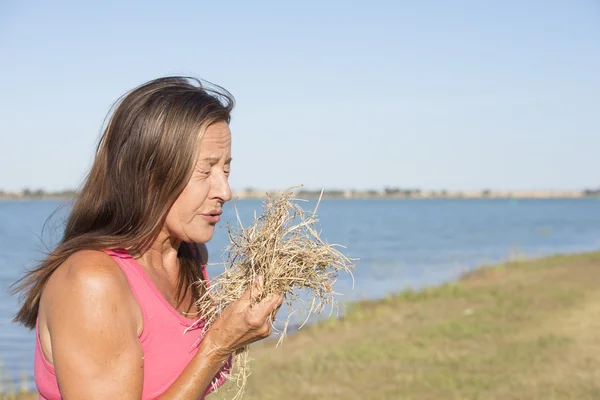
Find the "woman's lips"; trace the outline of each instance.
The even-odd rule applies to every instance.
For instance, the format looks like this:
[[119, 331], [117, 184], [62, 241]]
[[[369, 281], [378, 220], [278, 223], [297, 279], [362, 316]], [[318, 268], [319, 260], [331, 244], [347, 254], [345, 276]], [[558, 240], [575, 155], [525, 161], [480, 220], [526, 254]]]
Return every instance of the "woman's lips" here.
[[201, 215], [209, 221], [207, 222], [214, 223], [218, 223], [220, 220], [220, 215], [218, 214], [203, 214]]

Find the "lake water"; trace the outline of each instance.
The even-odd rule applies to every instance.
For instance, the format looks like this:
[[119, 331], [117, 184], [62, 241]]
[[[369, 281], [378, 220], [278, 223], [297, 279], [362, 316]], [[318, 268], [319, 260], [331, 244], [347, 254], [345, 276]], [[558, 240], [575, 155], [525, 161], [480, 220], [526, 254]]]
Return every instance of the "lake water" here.
[[[458, 200], [323, 200], [319, 208], [321, 236], [327, 242], [346, 245], [345, 255], [358, 259], [354, 273], [355, 285], [353, 290], [350, 275], [341, 275], [336, 286], [341, 302], [380, 297], [408, 288], [419, 288], [455, 279], [463, 273], [481, 265], [505, 260], [516, 253], [534, 257], [552, 254], [595, 250], [600, 249], [600, 201], [596, 199], [510, 200]], [[8, 295], [9, 286], [20, 277], [24, 269], [42, 257], [43, 243], [51, 247], [59, 237], [65, 210], [58, 212], [47, 225], [42, 236], [42, 226], [60, 203], [55, 201], [0, 201], [0, 340], [0, 379], [6, 380], [8, 374], [17, 381], [24, 373], [31, 384], [34, 337], [33, 333], [10, 322], [17, 308], [17, 299]], [[235, 223], [235, 214], [231, 202], [226, 208], [213, 240], [209, 241], [210, 263], [223, 261], [222, 253], [228, 242], [226, 222]], [[243, 200], [235, 203], [245, 226], [253, 220], [253, 212], [261, 213], [261, 202], [257, 200]], [[222, 266], [208, 267], [212, 277], [221, 271]], [[314, 209], [315, 201], [301, 204], [307, 209]]]

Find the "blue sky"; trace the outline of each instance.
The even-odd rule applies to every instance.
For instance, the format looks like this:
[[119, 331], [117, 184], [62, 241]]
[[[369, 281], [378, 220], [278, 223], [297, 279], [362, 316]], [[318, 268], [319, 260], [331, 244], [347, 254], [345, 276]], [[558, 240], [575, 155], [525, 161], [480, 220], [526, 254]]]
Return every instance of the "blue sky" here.
[[425, 1], [351, 2], [343, 1], [261, 2], [107, 2], [93, 6], [80, 3], [3, 1], [0, 9], [0, 189], [16, 190], [26, 187], [53, 190], [78, 187], [90, 164], [102, 123], [112, 103], [123, 93], [146, 80], [170, 74], [192, 75], [222, 85], [235, 95], [237, 102], [232, 121], [233, 143], [232, 188], [276, 189], [302, 184], [310, 188], [382, 188], [386, 186], [415, 187], [426, 189], [575, 189], [600, 186], [600, 4], [596, 1]]

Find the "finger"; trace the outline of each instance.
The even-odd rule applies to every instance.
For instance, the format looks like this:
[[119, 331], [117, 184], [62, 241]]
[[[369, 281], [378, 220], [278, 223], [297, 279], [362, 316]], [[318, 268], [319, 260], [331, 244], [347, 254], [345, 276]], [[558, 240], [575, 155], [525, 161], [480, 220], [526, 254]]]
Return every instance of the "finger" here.
[[281, 305], [283, 300], [283, 296], [273, 294], [269, 294], [258, 304], [259, 310], [256, 310], [262, 313], [263, 318], [270, 316], [274, 309]]
[[273, 303], [272, 314], [277, 313], [277, 312], [281, 307], [283, 303], [283, 298], [277, 296], [276, 301], [274, 305]]
[[284, 300], [284, 296], [282, 295], [275, 295], [273, 294], [271, 299], [269, 300], [270, 306], [271, 304], [272, 309], [279, 308], [282, 304]]
[[264, 279], [262, 275], [258, 275], [256, 279], [254, 281], [252, 286], [251, 299], [256, 302], [260, 297], [263, 291], [263, 289]]
[[258, 275], [254, 280], [248, 287], [245, 291], [241, 298], [242, 299], [255, 301], [259, 298], [263, 288], [263, 279], [262, 275]]
[[271, 319], [273, 322], [276, 318], [279, 311], [281, 307], [281, 304], [279, 304], [271, 313]]
[[255, 278], [253, 283], [257, 290], [262, 290], [264, 283], [264, 279], [262, 274], [260, 274]]

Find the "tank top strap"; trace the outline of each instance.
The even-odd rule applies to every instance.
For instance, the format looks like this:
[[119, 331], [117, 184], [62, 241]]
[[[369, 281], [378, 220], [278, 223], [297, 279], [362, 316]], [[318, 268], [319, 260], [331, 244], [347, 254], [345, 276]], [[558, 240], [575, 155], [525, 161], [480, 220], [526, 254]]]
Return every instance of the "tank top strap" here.
[[197, 326], [203, 319], [193, 318], [188, 318], [177, 311], [164, 297], [152, 281], [149, 276], [136, 259], [125, 250], [116, 249], [118, 250], [105, 250], [121, 268], [126, 276], [132, 291], [140, 306], [144, 319], [144, 325], [147, 326], [149, 322], [148, 319], [152, 319], [156, 317], [160, 314], [163, 319], [170, 319], [175, 318], [179, 324], [189, 327], [193, 325]]
[[[103, 251], [108, 255], [120, 266], [128, 281], [131, 290], [141, 306], [146, 303], [144, 300], [147, 294], [143, 292], [146, 285], [144, 278], [145, 271], [140, 271], [139, 265], [130, 253], [123, 249], [109, 249]], [[142, 312], [144, 311], [142, 306]]]

